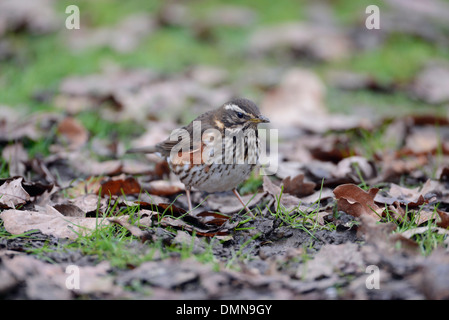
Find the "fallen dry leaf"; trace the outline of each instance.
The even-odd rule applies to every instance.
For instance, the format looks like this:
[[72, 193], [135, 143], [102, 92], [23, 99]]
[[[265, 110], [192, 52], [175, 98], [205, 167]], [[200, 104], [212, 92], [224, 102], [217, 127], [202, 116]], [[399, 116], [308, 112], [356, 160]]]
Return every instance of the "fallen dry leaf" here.
[[436, 209], [438, 215], [441, 220], [437, 222], [437, 225], [442, 228], [447, 229], [449, 226], [449, 213], [446, 212], [438, 209]]
[[23, 146], [22, 142], [18, 142], [11, 145], [5, 146], [2, 152], [2, 157], [9, 165], [9, 174], [11, 177], [16, 176], [24, 176], [26, 171], [26, 162], [29, 160], [28, 153]]
[[69, 116], [62, 120], [59, 124], [57, 128], [58, 133], [62, 139], [62, 144], [67, 146], [68, 150], [76, 150], [83, 146], [88, 140], [89, 136], [88, 132], [80, 122], [74, 118]]
[[20, 234], [35, 229], [39, 229], [42, 233], [60, 238], [68, 238], [73, 240], [77, 238], [79, 234], [85, 234], [99, 227], [104, 226], [109, 224], [109, 220], [103, 219], [65, 216], [53, 207], [47, 206], [40, 211], [20, 210], [11, 209], [3, 211], [0, 215], [0, 217], [3, 221], [5, 230], [13, 234]]
[[421, 155], [402, 158], [397, 154], [384, 154], [382, 158], [383, 158], [383, 165], [381, 168], [381, 174], [378, 178], [379, 181], [386, 182], [397, 182], [401, 176], [401, 175], [408, 174], [424, 166], [430, 162], [427, 156]]
[[370, 179], [376, 176], [376, 171], [374, 163], [361, 156], [353, 156], [342, 159], [338, 162], [336, 170], [334, 173], [334, 176], [340, 178], [351, 177], [354, 181], [358, 181], [362, 178], [366, 180]]
[[420, 227], [409, 229], [400, 233], [404, 237], [409, 239], [413, 237], [414, 235], [429, 232], [431, 232], [445, 235], [449, 235], [449, 230], [445, 229], [446, 228], [433, 227], [423, 226], [425, 227]]
[[34, 119], [24, 120], [20, 119], [16, 121], [7, 120], [0, 122], [0, 141], [4, 141], [4, 142], [20, 140], [26, 138], [37, 141], [42, 136], [42, 132], [38, 130]]
[[82, 211], [87, 214], [89, 213], [98, 211], [103, 213], [106, 212], [107, 208], [111, 203], [109, 198], [105, 197], [99, 197], [98, 194], [92, 193], [84, 194], [68, 199], [68, 204], [78, 207]]
[[30, 196], [25, 190], [22, 185], [23, 179], [21, 176], [16, 178], [8, 179], [4, 180], [0, 187], [0, 206], [7, 208], [14, 208], [18, 205], [24, 204], [30, 200]]
[[156, 224], [165, 227], [169, 226], [178, 229], [184, 230], [199, 236], [212, 237], [228, 237], [230, 232], [239, 222], [229, 223], [229, 216], [205, 211], [194, 215], [187, 213], [187, 211], [175, 205], [166, 203], [153, 204], [137, 201], [136, 204], [139, 204], [141, 209], [139, 212], [142, 217], [147, 216], [151, 219], [145, 219], [141, 218], [137, 226], [133, 223], [124, 220], [120, 221], [116, 219], [108, 219], [112, 222], [117, 223], [128, 229], [134, 235], [144, 241], [150, 238], [149, 234], [141, 227], [152, 227]]
[[359, 217], [365, 215], [371, 216], [377, 220], [380, 220], [382, 216], [383, 208], [380, 208], [376, 203], [375, 205], [374, 199], [379, 190], [378, 188], [372, 188], [367, 192], [360, 188], [356, 185], [352, 184], [345, 184], [341, 185], [334, 189], [334, 193], [337, 200], [338, 211], [339, 210], [343, 211], [355, 217]]
[[406, 214], [406, 211], [402, 208], [400, 203], [397, 201], [394, 202], [394, 203], [388, 206], [388, 210], [390, 214], [396, 221], [401, 222], [406, 221], [408, 218]]
[[184, 190], [185, 189], [184, 185], [180, 182], [175, 182], [163, 180], [155, 180], [148, 183], [146, 183], [142, 185], [143, 189], [147, 191], [148, 193], [159, 196], [168, 196], [176, 194]]
[[428, 179], [425, 184], [421, 187], [411, 188], [413, 189], [402, 187], [393, 183], [392, 183], [389, 191], [389, 195], [401, 203], [411, 208], [415, 208], [429, 202], [436, 194], [440, 194], [444, 189], [439, 182]]
[[305, 264], [301, 264], [297, 271], [296, 277], [311, 281], [325, 277], [332, 277], [336, 272], [351, 273], [361, 272], [365, 267], [365, 262], [357, 244], [353, 243], [347, 243], [338, 245], [332, 244], [324, 245], [312, 260]]
[[2, 259], [2, 271], [6, 271], [13, 276], [17, 284], [26, 288], [26, 295], [28, 299], [37, 300], [51, 300], [72, 299], [81, 294], [86, 294], [97, 293], [105, 295], [112, 294], [123, 294], [122, 289], [118, 286], [114, 286], [113, 279], [109, 273], [110, 267], [109, 262], [103, 261], [93, 266], [76, 266], [79, 273], [79, 288], [72, 290], [67, 287], [67, 280], [71, 270], [62, 265], [47, 263], [38, 259], [25, 255], [20, 256], [6, 257]]
[[391, 233], [398, 227], [395, 224], [390, 222], [386, 223], [379, 223], [374, 217], [367, 215], [361, 215], [359, 218], [361, 223], [357, 230], [357, 234], [365, 239], [367, 243], [374, 245], [383, 254], [391, 253], [398, 248], [394, 245], [398, 242], [409, 252], [414, 254], [418, 252], [419, 245], [417, 243], [401, 234], [395, 234]]
[[110, 178], [103, 182], [101, 184], [97, 192], [95, 192], [102, 196], [106, 195], [107, 196], [115, 195], [115, 196], [135, 194], [139, 194], [141, 191], [141, 187], [139, 183], [135, 178], [131, 177], [126, 177], [122, 176]]
[[97, 177], [93, 176], [95, 177], [89, 177], [89, 178], [85, 180], [79, 181], [72, 186], [67, 189], [67, 195], [72, 198], [74, 198], [85, 195], [92, 194], [98, 194], [101, 184], [106, 178], [104, 177]]
[[418, 207], [426, 202], [423, 196], [419, 191], [419, 187], [412, 189], [405, 188], [395, 184], [391, 184], [390, 188], [389, 193], [392, 197], [396, 198], [401, 202], [411, 207]]

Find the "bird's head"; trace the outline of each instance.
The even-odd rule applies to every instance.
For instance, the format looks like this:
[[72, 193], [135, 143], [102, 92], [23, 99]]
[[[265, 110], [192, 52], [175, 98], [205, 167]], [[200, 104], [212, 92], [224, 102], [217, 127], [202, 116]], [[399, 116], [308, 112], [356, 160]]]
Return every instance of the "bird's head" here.
[[224, 104], [220, 107], [219, 114], [221, 115], [217, 120], [217, 126], [221, 127], [220, 125], [226, 129], [236, 129], [240, 127], [256, 127], [260, 123], [266, 123], [270, 122], [268, 118], [262, 115], [259, 109], [254, 102], [247, 99], [239, 98], [230, 101]]

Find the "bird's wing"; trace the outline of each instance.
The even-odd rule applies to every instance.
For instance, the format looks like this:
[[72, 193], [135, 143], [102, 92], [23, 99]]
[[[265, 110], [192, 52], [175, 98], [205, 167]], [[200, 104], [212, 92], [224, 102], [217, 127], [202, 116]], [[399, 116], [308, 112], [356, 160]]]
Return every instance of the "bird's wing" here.
[[218, 134], [222, 135], [221, 132], [217, 130], [215, 131], [210, 129], [216, 129], [212, 123], [213, 112], [208, 112], [194, 119], [189, 125], [173, 131], [168, 138], [156, 146], [158, 150], [163, 156], [170, 157], [170, 160], [175, 164], [187, 164], [185, 163], [196, 164], [203, 163], [203, 152], [205, 147], [209, 147], [208, 151], [211, 149], [212, 145], [217, 139], [213, 138]]

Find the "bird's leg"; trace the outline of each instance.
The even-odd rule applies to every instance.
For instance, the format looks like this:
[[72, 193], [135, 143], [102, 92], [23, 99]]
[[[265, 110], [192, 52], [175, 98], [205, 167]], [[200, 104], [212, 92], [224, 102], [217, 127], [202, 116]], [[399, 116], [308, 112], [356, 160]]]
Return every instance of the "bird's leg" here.
[[190, 212], [192, 212], [192, 206], [190, 194], [190, 187], [186, 187], [186, 194], [188, 203], [189, 211]]
[[250, 216], [254, 218], [254, 215], [252, 213], [245, 204], [243, 200], [239, 194], [236, 188], [235, 189], [234, 187], [233, 192], [236, 196], [245, 209], [249, 216]]

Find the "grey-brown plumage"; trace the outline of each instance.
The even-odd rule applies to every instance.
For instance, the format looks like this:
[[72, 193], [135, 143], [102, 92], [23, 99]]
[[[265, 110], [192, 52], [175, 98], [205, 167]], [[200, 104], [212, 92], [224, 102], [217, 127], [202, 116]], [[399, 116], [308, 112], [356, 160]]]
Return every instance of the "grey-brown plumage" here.
[[261, 114], [257, 106], [250, 100], [240, 98], [229, 101], [217, 109], [205, 113], [199, 116], [188, 125], [174, 131], [170, 137], [153, 147], [129, 150], [129, 152], [159, 153], [168, 163], [171, 169], [185, 185], [189, 204], [189, 210], [192, 210], [190, 198], [190, 189], [194, 187], [202, 191], [213, 192], [233, 190], [245, 208], [249, 212], [235, 188], [247, 178], [258, 161], [260, 144], [257, 134], [257, 124], [270, 121]]

